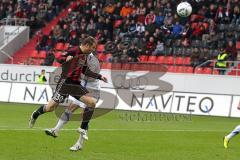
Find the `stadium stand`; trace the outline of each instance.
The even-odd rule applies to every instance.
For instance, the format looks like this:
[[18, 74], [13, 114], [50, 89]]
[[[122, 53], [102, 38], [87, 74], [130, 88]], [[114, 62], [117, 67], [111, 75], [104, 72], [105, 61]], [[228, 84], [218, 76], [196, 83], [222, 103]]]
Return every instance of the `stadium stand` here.
[[[203, 0], [199, 2], [192, 0], [190, 2], [194, 9], [192, 15], [187, 18], [182, 18], [176, 15], [176, 6], [181, 0], [151, 0], [147, 1], [139, 0], [128, 0], [124, 1], [112, 0], [101, 1], [93, 0], [61, 1], [55, 0], [51, 5], [47, 4], [47, 1], [42, 0], [40, 1], [18, 1], [17, 6], [13, 7], [18, 9], [14, 16], [23, 17], [27, 13], [29, 8], [33, 8], [30, 13], [37, 9], [41, 10], [40, 15], [31, 14], [35, 16], [34, 18], [27, 14], [27, 19], [35, 19], [40, 23], [50, 23], [42, 28], [40, 32], [22, 49], [14, 55], [15, 63], [19, 63], [28, 62], [27, 57], [32, 56], [31, 64], [38, 64], [46, 58], [49, 50], [54, 52], [55, 57], [60, 57], [62, 52], [73, 46], [77, 45], [82, 39], [88, 35], [94, 36], [98, 41], [97, 53], [103, 68], [110, 68], [114, 66], [115, 69], [142, 68], [137, 65], [125, 63], [155, 63], [167, 65], [169, 72], [195, 73], [202, 74], [218, 74], [217, 70], [211, 69], [215, 66], [213, 62], [200, 65], [209, 60], [215, 60], [221, 49], [225, 49], [228, 53], [230, 61], [237, 61], [240, 48], [240, 16], [239, 1], [232, 0], [230, 5], [227, 5], [227, 0]], [[6, 17], [10, 7], [4, 7], [5, 12], [0, 17]], [[6, 6], [13, 5], [14, 0], [11, 0]], [[52, 64], [58, 66], [60, 66], [56, 59]], [[229, 69], [239, 68], [238, 67], [229, 65]], [[233, 75], [234, 71], [229, 71], [228, 75]], [[62, 9], [70, 3], [66, 10]], [[30, 22], [31, 29], [35, 30], [34, 26], [32, 27]], [[9, 15], [14, 15], [12, 10]], [[117, 64], [124, 63], [121, 65], [114, 65]], [[0, 3], [0, 6], [4, 4]]]

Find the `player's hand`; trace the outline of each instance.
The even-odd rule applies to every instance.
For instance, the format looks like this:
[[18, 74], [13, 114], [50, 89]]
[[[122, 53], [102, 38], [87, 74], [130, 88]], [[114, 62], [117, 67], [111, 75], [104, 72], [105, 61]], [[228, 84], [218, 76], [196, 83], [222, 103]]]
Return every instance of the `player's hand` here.
[[108, 82], [107, 78], [103, 76], [101, 76], [101, 80], [105, 82], [106, 84]]

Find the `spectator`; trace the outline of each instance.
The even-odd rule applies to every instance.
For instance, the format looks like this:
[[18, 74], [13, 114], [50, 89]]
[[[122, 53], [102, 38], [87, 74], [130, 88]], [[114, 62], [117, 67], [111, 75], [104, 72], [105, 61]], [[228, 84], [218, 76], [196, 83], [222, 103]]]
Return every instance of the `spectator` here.
[[145, 25], [147, 25], [155, 23], [156, 17], [155, 13], [153, 12], [155, 11], [150, 11], [149, 15], [148, 13], [145, 19]]
[[63, 29], [61, 33], [61, 37], [59, 38], [62, 40], [58, 40], [63, 42], [65, 42], [63, 43], [68, 42], [70, 35], [69, 29], [67, 24], [64, 24]]
[[239, 24], [240, 24], [240, 11], [239, 6], [235, 6], [234, 9], [232, 16], [232, 23]]
[[70, 37], [69, 42], [70, 46], [78, 46], [79, 44], [79, 39], [78, 39], [76, 34], [74, 34]]
[[228, 54], [229, 58], [229, 60], [233, 61], [237, 60], [237, 51], [236, 47], [233, 42], [234, 41], [229, 41], [227, 45], [226, 49], [225, 49]]
[[134, 36], [137, 31], [137, 26], [135, 20], [131, 20], [131, 23], [130, 23], [128, 31], [129, 31], [130, 35]]
[[162, 11], [161, 13], [160, 11], [156, 17], [156, 20], [155, 21], [157, 26], [159, 27], [163, 25], [164, 20], [165, 16], [164, 18]]
[[90, 19], [90, 23], [87, 25], [87, 29], [86, 29], [89, 35], [94, 36], [96, 33], [95, 34], [96, 30], [96, 24], [95, 24], [93, 19]]
[[49, 50], [46, 55], [45, 62], [41, 65], [48, 66], [52, 66], [55, 59], [55, 57], [53, 51], [54, 50]]
[[115, 8], [114, 12], [113, 12], [116, 19], [120, 19], [120, 15], [122, 7], [121, 6], [121, 2], [118, 2]]
[[139, 53], [137, 47], [135, 45], [131, 45], [130, 49], [127, 51], [128, 58], [129, 57], [130, 57], [129, 61], [132, 62], [138, 62], [139, 60], [138, 61]]
[[146, 52], [144, 52], [148, 55], [151, 55], [155, 49], [156, 47], [154, 42], [154, 38], [152, 37], [150, 37], [148, 42], [146, 44]]
[[109, 3], [104, 9], [103, 11], [109, 14], [113, 14], [113, 13], [115, 10], [116, 5], [114, 5], [111, 3]]
[[60, 40], [62, 34], [62, 30], [59, 25], [57, 25], [53, 28], [52, 32], [53, 30], [52, 34], [53, 32], [53, 36], [57, 41]]
[[181, 43], [183, 47], [189, 47], [190, 46], [190, 42], [188, 38], [186, 36], [182, 41]]
[[137, 9], [136, 11], [137, 17], [137, 21], [144, 24], [145, 22], [145, 20], [146, 8], [145, 8], [143, 3], [140, 3], [140, 5]]
[[165, 15], [164, 22], [164, 26], [168, 28], [168, 27], [172, 27], [173, 21], [173, 17], [171, 13], [168, 13], [166, 17]]
[[122, 52], [121, 56], [120, 54], [120, 63], [127, 63], [128, 62], [128, 58], [127, 49], [124, 49]]
[[122, 17], [126, 17], [130, 15], [133, 11], [134, 10], [130, 7], [128, 2], [126, 2], [124, 7], [122, 7], [120, 14]]
[[194, 68], [198, 66], [200, 64], [199, 60], [200, 58], [199, 54], [200, 56], [198, 48], [194, 48], [192, 49], [191, 60], [191, 66], [195, 67]]
[[42, 71], [41, 69], [41, 73], [38, 77], [37, 82], [39, 84], [43, 84], [47, 82], [47, 80], [45, 74], [46, 71], [43, 69]]
[[145, 26], [142, 24], [144, 23], [138, 22], [136, 28], [137, 33], [140, 35], [142, 35], [145, 31]]
[[175, 38], [180, 38], [181, 35], [183, 30], [183, 26], [180, 24], [179, 24], [178, 20], [174, 26], [173, 25], [172, 33], [172, 37]]
[[164, 48], [164, 43], [159, 40], [158, 40], [156, 48], [153, 53], [153, 55], [158, 55], [163, 54]]
[[208, 11], [206, 13], [205, 17], [209, 19], [215, 19], [216, 13], [215, 5], [213, 4], [211, 4]]
[[226, 50], [222, 49], [220, 49], [220, 52], [217, 57], [217, 61], [215, 65], [215, 67], [219, 70], [219, 74], [224, 75], [226, 71], [227, 66], [228, 52], [227, 54]]

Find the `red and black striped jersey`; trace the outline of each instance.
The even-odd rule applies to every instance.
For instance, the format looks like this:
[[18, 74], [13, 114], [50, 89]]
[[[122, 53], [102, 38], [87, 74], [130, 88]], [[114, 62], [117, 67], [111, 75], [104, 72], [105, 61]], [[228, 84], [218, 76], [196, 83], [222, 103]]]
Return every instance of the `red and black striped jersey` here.
[[87, 66], [87, 60], [88, 54], [84, 54], [79, 47], [74, 47], [70, 49], [69, 48], [65, 57], [66, 60], [67, 56], [73, 56], [73, 59], [72, 59], [68, 61], [63, 63], [62, 66], [62, 71], [61, 78], [68, 78], [74, 81], [79, 81], [80, 83], [81, 73], [85, 74], [85, 75], [96, 79], [100, 79], [101, 77], [101, 75], [97, 73], [92, 72]]

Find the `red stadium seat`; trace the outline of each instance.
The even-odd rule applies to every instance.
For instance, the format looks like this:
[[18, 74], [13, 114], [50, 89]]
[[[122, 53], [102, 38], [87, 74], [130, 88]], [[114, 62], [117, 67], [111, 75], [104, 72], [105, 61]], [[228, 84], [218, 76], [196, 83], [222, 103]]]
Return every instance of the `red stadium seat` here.
[[55, 49], [60, 51], [64, 50], [64, 43], [57, 43], [55, 47]]
[[122, 64], [120, 63], [112, 63], [112, 69], [115, 70], [121, 70], [121, 68]]
[[184, 58], [182, 57], [176, 57], [175, 62], [175, 64], [180, 65], [184, 64]]
[[176, 66], [168, 66], [167, 72], [176, 72]]
[[[219, 75], [219, 71], [215, 69], [214, 69], [212, 74], [217, 75]], [[236, 75], [236, 74], [235, 73], [235, 75]]]
[[129, 63], [125, 63], [123, 64], [122, 65], [122, 70], [130, 70], [131, 68], [131, 64]]
[[112, 63], [103, 62], [101, 65], [101, 69], [112, 69]]
[[150, 70], [150, 65], [148, 64], [134, 63], [136, 64], [132, 64], [131, 66], [131, 70], [136, 71], [143, 71]]
[[69, 43], [65, 43], [64, 46], [63, 50], [68, 50], [68, 49], [70, 45]]
[[228, 75], [236, 76], [237, 75], [237, 71], [235, 70], [231, 70], [233, 71], [228, 72]]
[[184, 66], [177, 66], [176, 68], [176, 72], [179, 73], [185, 73], [186, 67]]
[[31, 57], [36, 58], [38, 58], [38, 51], [37, 50], [33, 50], [32, 53]]
[[212, 74], [212, 69], [210, 68], [204, 68], [203, 70], [203, 74]]
[[170, 65], [174, 64], [174, 58], [171, 56], [169, 56], [164, 59], [166, 60], [165, 63]]
[[45, 59], [46, 57], [46, 51], [43, 50], [39, 52], [39, 56], [37, 57]]
[[104, 62], [106, 58], [106, 55], [102, 53], [98, 53], [97, 56], [100, 62]]
[[156, 63], [163, 64], [165, 63], [165, 56], [158, 56], [156, 62]]
[[56, 62], [55, 63], [54, 61], [53, 66], [60, 67], [62, 65], [60, 63]]
[[62, 57], [62, 52], [60, 51], [56, 52], [54, 54], [56, 58], [58, 58]]
[[190, 65], [191, 63], [191, 58], [189, 57], [185, 57], [183, 61], [184, 65]]
[[140, 55], [142, 56], [139, 56], [140, 62], [147, 62], [148, 60], [148, 56], [144, 55]]
[[166, 69], [162, 67], [164, 66], [157, 64], [150, 64], [150, 66], [149, 64], [147, 68], [146, 66], [146, 70], [148, 70], [152, 72], [164, 72], [165, 70], [163, 69]]
[[187, 67], [186, 68], [185, 73], [193, 73], [194, 70], [193, 67], [189, 67], [191, 66]]
[[156, 63], [156, 61], [157, 57], [155, 56], [149, 56], [148, 58], [148, 62], [151, 63]]
[[236, 48], [240, 50], [240, 41], [239, 41], [237, 42], [236, 43]]
[[203, 68], [195, 68], [195, 73], [198, 74], [203, 74]]

